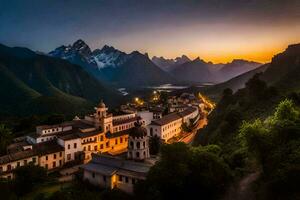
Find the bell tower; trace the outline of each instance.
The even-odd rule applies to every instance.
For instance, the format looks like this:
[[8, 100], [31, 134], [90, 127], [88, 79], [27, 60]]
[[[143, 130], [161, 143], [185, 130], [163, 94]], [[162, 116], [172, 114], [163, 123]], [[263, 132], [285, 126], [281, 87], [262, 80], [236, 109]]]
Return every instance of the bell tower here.
[[149, 146], [149, 139], [147, 135], [147, 131], [145, 127], [143, 127], [141, 123], [138, 120], [135, 124], [135, 127], [133, 127], [129, 134], [128, 145], [127, 159], [132, 159], [138, 161], [142, 161], [150, 157]]
[[107, 114], [108, 109], [104, 103], [102, 99], [96, 108], [95, 107], [96, 113], [94, 114], [95, 118], [95, 125], [97, 128], [101, 127], [104, 132], [111, 131], [112, 129], [112, 116]]

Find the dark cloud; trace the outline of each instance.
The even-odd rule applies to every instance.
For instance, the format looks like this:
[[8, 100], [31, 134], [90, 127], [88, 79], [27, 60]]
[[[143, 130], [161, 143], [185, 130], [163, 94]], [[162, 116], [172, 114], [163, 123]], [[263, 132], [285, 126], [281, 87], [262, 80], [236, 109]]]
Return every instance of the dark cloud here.
[[299, 23], [300, 17], [299, 11], [300, 7], [300, 0], [146, 0], [63, 0], [9, 0], [0, 0], [0, 41], [12, 45], [22, 45], [31, 47], [35, 49], [47, 51], [59, 44], [68, 43], [80, 37], [91, 41], [117, 37], [146, 30], [150, 31], [168, 27], [184, 26], [187, 24], [216, 23], [257, 24], [266, 25], [264, 24], [289, 23], [292, 25]]

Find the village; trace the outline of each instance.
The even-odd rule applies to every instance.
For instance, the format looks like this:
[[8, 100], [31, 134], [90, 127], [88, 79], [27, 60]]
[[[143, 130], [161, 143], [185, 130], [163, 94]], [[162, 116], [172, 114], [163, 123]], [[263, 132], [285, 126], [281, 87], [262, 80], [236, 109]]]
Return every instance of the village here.
[[120, 106], [117, 114], [110, 113], [108, 108], [102, 100], [95, 108], [94, 113], [81, 117], [75, 116], [73, 120], [54, 125], [42, 125], [36, 127], [36, 131], [20, 138], [15, 138], [13, 143], [7, 147], [7, 155], [0, 157], [0, 178], [13, 179], [15, 169], [29, 164], [37, 165], [46, 169], [48, 173], [59, 172], [58, 181], [72, 181], [74, 174], [80, 172], [83, 174], [82, 179], [102, 188], [107, 188], [111, 189], [116, 188], [128, 193], [132, 193], [134, 184], [139, 180], [145, 179], [148, 171], [155, 163], [160, 158], [158, 153], [153, 154], [151, 150], [154, 141], [160, 144], [165, 143], [183, 142], [187, 144], [191, 144], [197, 131], [205, 126], [207, 122], [206, 117], [209, 111], [213, 109], [213, 105], [206, 101], [204, 97], [188, 93], [183, 93], [178, 96], [169, 96], [165, 101], [161, 101], [161, 93], [155, 90], [148, 101], [135, 97], [132, 102]]

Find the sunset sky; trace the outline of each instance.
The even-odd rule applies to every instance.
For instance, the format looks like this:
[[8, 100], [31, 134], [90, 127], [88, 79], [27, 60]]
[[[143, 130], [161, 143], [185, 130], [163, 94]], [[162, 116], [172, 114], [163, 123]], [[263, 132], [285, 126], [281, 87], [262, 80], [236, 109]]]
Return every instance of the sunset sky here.
[[148, 52], [150, 56], [163, 56], [167, 58], [172, 58], [184, 54], [192, 58], [199, 57], [207, 61], [220, 62], [228, 62], [235, 58], [240, 58], [268, 63], [274, 54], [284, 50], [290, 44], [300, 42], [300, 0], [294, 0], [156, 0], [86, 0], [82, 1], [70, 0], [26, 0], [14, 1], [0, 0], [0, 43], [11, 46], [23, 46], [39, 51], [48, 52], [63, 44], [69, 44], [80, 38], [84, 40], [92, 49], [99, 48], [107, 44], [126, 52], [137, 50], [144, 53]]

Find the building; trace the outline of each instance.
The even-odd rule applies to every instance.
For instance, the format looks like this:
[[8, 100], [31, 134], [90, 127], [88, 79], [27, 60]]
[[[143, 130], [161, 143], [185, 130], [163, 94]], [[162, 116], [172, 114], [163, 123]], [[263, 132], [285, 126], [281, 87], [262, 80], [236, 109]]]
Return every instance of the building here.
[[[133, 193], [134, 184], [139, 180], [144, 180], [148, 172], [155, 162], [155, 159], [150, 159], [149, 148], [149, 143], [146, 129], [140, 123], [136, 123], [134, 128], [130, 131], [129, 136], [129, 144], [128, 148], [127, 159], [111, 156], [100, 154], [93, 154], [93, 158], [89, 163], [82, 166], [83, 172], [83, 179], [90, 182], [92, 184], [99, 187], [112, 189], [117, 188], [128, 193]], [[136, 162], [137, 159], [140, 162]]]
[[45, 125], [36, 127], [36, 132], [30, 134], [8, 147], [8, 154], [4, 156], [0, 157], [0, 177], [12, 177], [12, 170], [19, 166], [25, 165], [30, 162], [42, 166], [49, 170], [57, 169], [67, 163], [73, 164], [77, 164], [81, 162], [85, 163], [90, 161], [93, 153], [107, 153], [114, 155], [122, 153], [127, 151], [129, 130], [134, 127], [134, 123], [138, 120], [145, 125], [146, 121], [135, 113], [114, 116], [107, 112], [107, 108], [103, 102], [101, 101], [95, 109], [95, 113], [86, 116], [82, 119], [75, 117], [73, 121], [55, 125]]
[[197, 116], [199, 116], [199, 109], [196, 107], [187, 107], [184, 111], [180, 112], [176, 112], [166, 115], [159, 119], [152, 121], [151, 124], [147, 126], [149, 136], [153, 136], [155, 135], [161, 138], [162, 140], [167, 141], [181, 132], [181, 127], [184, 122], [188, 125], [189, 125], [191, 119], [197, 119]]

